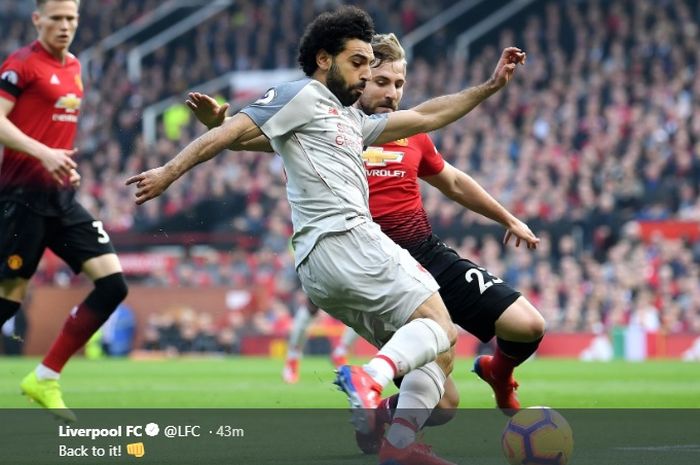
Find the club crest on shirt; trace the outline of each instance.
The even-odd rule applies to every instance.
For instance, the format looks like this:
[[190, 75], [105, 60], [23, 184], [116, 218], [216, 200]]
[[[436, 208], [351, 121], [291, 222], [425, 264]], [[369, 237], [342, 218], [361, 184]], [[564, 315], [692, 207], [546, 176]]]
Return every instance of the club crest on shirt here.
[[11, 255], [7, 260], [8, 267], [12, 270], [16, 271], [20, 269], [21, 268], [23, 264], [23, 260], [21, 256], [17, 255]]
[[381, 147], [373, 147], [369, 146], [362, 154], [362, 158], [367, 167], [380, 167], [387, 166], [388, 163], [399, 163], [403, 160], [404, 154], [403, 152], [393, 151], [386, 151]]
[[401, 146], [408, 146], [408, 140], [407, 138], [403, 138], [395, 141], [394, 140], [394, 144]]

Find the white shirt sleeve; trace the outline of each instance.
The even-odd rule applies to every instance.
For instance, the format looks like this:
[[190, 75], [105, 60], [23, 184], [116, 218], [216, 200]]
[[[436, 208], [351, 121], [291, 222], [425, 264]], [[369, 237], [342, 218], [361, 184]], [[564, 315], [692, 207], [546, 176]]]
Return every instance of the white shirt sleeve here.
[[268, 139], [283, 136], [307, 124], [313, 117], [317, 98], [309, 84], [309, 79], [286, 83], [269, 89], [264, 96], [241, 110], [241, 112], [249, 116]]

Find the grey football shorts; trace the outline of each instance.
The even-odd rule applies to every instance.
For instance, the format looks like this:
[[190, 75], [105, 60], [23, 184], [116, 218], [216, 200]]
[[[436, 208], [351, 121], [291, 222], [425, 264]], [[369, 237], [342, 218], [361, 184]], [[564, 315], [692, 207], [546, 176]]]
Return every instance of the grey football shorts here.
[[439, 289], [437, 282], [410, 254], [387, 237], [376, 223], [366, 222], [346, 231], [326, 235], [318, 241], [311, 252], [297, 269], [303, 288], [313, 303], [355, 330], [360, 335], [376, 346], [381, 348], [397, 329], [404, 325], [417, 308]]

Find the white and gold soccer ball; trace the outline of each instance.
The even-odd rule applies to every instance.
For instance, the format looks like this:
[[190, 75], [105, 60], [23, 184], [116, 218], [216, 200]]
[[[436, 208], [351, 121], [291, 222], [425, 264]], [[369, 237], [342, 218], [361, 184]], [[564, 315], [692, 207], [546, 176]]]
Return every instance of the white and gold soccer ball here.
[[521, 410], [509, 420], [502, 435], [502, 447], [506, 458], [511, 465], [566, 465], [570, 459], [573, 451], [573, 436], [571, 427], [563, 416], [554, 409], [539, 406]]

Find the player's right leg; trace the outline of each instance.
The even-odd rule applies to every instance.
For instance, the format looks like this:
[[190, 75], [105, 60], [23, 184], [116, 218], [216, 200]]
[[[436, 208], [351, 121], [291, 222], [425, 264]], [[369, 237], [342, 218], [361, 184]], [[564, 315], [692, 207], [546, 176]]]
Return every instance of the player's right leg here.
[[26, 294], [28, 281], [34, 273], [45, 248], [42, 218], [27, 208], [18, 203], [5, 200], [0, 202], [0, 215], [2, 219], [0, 226], [0, 327], [17, 313]]

